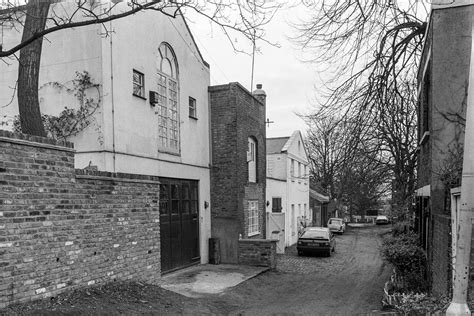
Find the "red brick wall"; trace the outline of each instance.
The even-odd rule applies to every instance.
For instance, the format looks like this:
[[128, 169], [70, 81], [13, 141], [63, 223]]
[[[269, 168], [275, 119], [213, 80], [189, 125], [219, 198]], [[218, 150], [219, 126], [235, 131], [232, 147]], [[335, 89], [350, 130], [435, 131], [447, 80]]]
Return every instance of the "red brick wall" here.
[[70, 143], [56, 142], [49, 139], [21, 135], [0, 131], [0, 308], [12, 303], [53, 296], [66, 290], [110, 281], [131, 279], [149, 281], [160, 279], [160, 247], [158, 197], [158, 179], [154, 177], [78, 170], [74, 170], [74, 152]]
[[277, 240], [255, 239], [240, 239], [239, 242], [239, 264], [243, 264], [247, 265], [268, 267], [272, 269], [276, 269], [276, 246]]
[[[211, 194], [211, 218], [212, 236], [220, 239], [221, 258], [223, 263], [238, 263], [238, 241], [239, 235], [247, 239], [248, 227], [248, 215], [247, 204], [248, 200], [258, 200], [260, 221], [260, 234], [251, 238], [265, 238], [265, 196], [266, 158], [265, 105], [253, 97], [251, 93], [236, 82], [224, 85], [209, 87], [210, 96], [212, 143]], [[257, 183], [248, 183], [247, 149], [249, 137], [253, 137], [257, 142]]]

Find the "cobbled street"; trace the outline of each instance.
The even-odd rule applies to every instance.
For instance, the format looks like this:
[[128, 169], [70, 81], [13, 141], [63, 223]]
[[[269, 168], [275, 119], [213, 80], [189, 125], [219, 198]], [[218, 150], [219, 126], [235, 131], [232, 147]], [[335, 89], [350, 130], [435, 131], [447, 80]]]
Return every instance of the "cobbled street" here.
[[319, 315], [345, 315], [368, 314], [381, 310], [381, 302], [384, 282], [389, 279], [391, 268], [382, 260], [379, 247], [382, 241], [382, 235], [390, 229], [389, 227], [368, 226], [370, 227], [348, 229], [344, 235], [337, 235], [336, 251], [331, 257], [317, 256], [297, 256], [295, 247], [288, 248], [286, 255], [279, 255], [277, 272], [268, 272], [241, 284], [225, 293], [219, 300], [222, 305], [222, 300], [233, 306], [232, 311], [226, 310], [232, 314], [257, 315], [284, 314]]

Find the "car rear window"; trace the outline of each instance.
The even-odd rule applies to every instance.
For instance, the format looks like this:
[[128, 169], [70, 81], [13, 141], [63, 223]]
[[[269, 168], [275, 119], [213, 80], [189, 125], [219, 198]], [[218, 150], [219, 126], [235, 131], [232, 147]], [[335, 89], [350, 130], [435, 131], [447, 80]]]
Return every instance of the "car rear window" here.
[[328, 239], [328, 233], [327, 231], [323, 231], [309, 230], [310, 231], [305, 231], [301, 237], [302, 238], [323, 239]]
[[332, 219], [331, 221], [330, 219], [330, 224], [341, 224], [342, 222], [342, 220], [338, 220]]

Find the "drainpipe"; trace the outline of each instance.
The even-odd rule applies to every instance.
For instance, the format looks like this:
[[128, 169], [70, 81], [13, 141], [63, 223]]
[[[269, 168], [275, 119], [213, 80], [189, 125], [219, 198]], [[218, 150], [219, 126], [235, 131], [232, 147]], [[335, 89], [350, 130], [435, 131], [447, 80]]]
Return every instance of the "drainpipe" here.
[[110, 40], [110, 61], [111, 87], [111, 91], [112, 123], [112, 140], [113, 162], [113, 173], [117, 172], [116, 171], [116, 158], [115, 137], [115, 116], [114, 95], [114, 77], [113, 72], [114, 74], [113, 65], [113, 28], [112, 21], [110, 21], [109, 24], [110, 32], [109, 36]]
[[[461, 197], [461, 204], [459, 212], [459, 217], [456, 253], [456, 260], [454, 268], [453, 297], [445, 315], [451, 316], [458, 315], [471, 315], [467, 302], [467, 296], [470, 273], [470, 265], [472, 225], [472, 214], [474, 211], [474, 181], [474, 49], [473, 36], [471, 36], [471, 52], [469, 82], [466, 115], [462, 176]], [[474, 21], [472, 21], [472, 31], [470, 35], [474, 35]]]

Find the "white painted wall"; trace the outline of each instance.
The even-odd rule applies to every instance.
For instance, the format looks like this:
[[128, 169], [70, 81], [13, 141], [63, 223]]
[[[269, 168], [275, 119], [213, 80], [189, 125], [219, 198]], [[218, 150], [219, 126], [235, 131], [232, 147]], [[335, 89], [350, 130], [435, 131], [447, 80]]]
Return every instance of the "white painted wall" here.
[[286, 154], [282, 153], [278, 154], [268, 154], [267, 157], [267, 177], [276, 179], [285, 180], [287, 179], [287, 171]]
[[[309, 220], [312, 219], [309, 207], [309, 181], [307, 173], [305, 175], [303, 166], [308, 166], [308, 160], [301, 135], [299, 131], [295, 131], [290, 138], [284, 147], [288, 151], [278, 154], [267, 155], [267, 177], [266, 198], [270, 205], [266, 211], [271, 212], [271, 197], [275, 197], [282, 196], [282, 206], [285, 213], [285, 240], [286, 246], [291, 246], [297, 242], [298, 234], [298, 219], [304, 216]], [[291, 160], [294, 160], [295, 171], [293, 176], [291, 170]], [[301, 175], [298, 174], [298, 161], [301, 165]], [[284, 179], [284, 182], [276, 180], [274, 179]], [[294, 205], [294, 214], [292, 211], [292, 205]], [[300, 144], [298, 147], [298, 140]]]
[[[96, 121], [79, 135], [70, 139], [76, 145], [76, 168], [83, 168], [91, 163], [103, 171], [145, 174], [166, 177], [199, 180], [200, 202], [200, 219], [201, 259], [203, 263], [208, 261], [208, 239], [210, 235], [210, 208], [204, 209], [204, 201], [210, 201], [210, 182], [209, 109], [207, 88], [210, 84], [210, 70], [204, 63], [182, 17], [172, 19], [158, 12], [148, 11], [109, 23], [108, 28], [114, 31], [107, 37], [102, 36], [102, 26], [95, 25], [52, 33], [44, 41], [40, 77], [40, 86], [50, 82], [66, 83], [74, 78], [76, 71], [88, 71], [94, 81], [101, 84], [102, 105], [95, 115]], [[157, 77], [155, 72], [159, 45], [165, 41], [172, 46], [177, 57], [179, 74], [180, 156], [158, 152], [158, 118], [149, 102], [132, 95], [132, 73], [133, 68], [145, 74], [145, 88], [147, 99], [149, 90], [156, 90]], [[11, 59], [11, 65], [0, 62], [0, 123], [3, 117], [11, 118], [19, 112], [15, 95], [9, 107], [1, 107], [9, 103], [13, 92], [9, 87], [15, 87], [18, 68], [16, 61]], [[58, 93], [57, 89], [47, 86], [40, 91], [42, 113], [58, 114], [66, 104], [74, 104], [74, 98], [66, 93]], [[21, 34], [12, 29], [4, 34], [4, 48], [21, 38]], [[188, 117], [188, 100], [190, 96], [197, 100], [197, 120]], [[116, 9], [120, 10], [125, 4], [121, 4]], [[5, 125], [0, 128], [12, 129]]]

